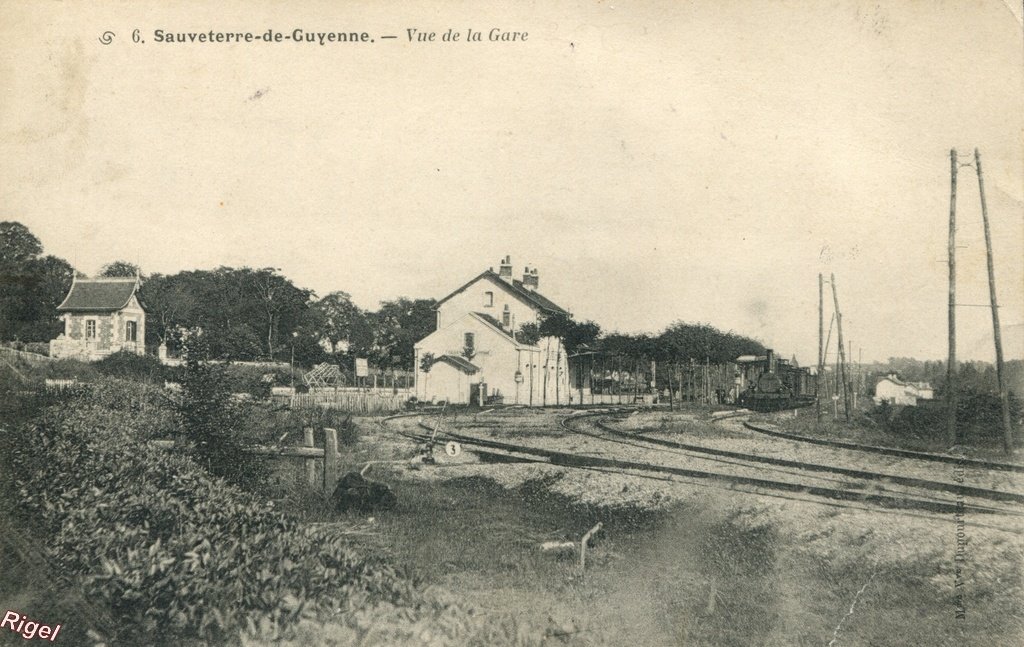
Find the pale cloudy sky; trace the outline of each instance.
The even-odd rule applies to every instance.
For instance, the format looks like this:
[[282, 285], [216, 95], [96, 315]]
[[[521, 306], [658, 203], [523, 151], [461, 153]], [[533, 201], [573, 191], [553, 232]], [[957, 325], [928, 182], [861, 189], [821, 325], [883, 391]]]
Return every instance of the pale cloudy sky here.
[[[976, 146], [982, 151], [1008, 357], [1024, 357], [1024, 50], [1019, 7], [996, 0], [860, 2], [365, 2], [175, 2], [3, 2], [0, 14], [0, 218], [25, 222], [47, 249], [90, 273], [114, 258], [138, 261], [148, 273], [231, 265], [272, 266], [319, 294], [345, 289], [365, 308], [399, 295], [440, 297], [503, 257], [539, 268], [542, 291], [577, 315], [621, 331], [657, 331], [678, 318], [748, 334], [812, 364], [817, 348], [817, 274], [835, 272], [847, 336], [866, 359], [906, 356], [937, 359], [945, 355], [950, 147], [967, 163]], [[959, 189], [961, 303], [988, 303], [977, 181], [972, 168], [961, 168]], [[152, 32], [294, 30], [370, 32], [374, 44], [158, 44]], [[959, 312], [960, 356], [991, 360], [991, 319], [984, 308], [964, 307]], [[525, 43], [409, 43], [405, 31], [488, 30], [528, 31]], [[116, 34], [108, 46], [98, 41], [104, 30]]]

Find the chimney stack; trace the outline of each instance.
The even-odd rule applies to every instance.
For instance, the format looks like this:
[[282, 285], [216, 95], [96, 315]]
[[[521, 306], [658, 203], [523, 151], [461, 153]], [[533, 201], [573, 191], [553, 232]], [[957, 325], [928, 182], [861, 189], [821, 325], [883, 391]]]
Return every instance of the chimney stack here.
[[535, 268], [531, 270], [530, 268], [526, 267], [524, 273], [522, 283], [523, 283], [523, 287], [531, 291], [537, 290], [539, 286], [539, 279], [538, 270]]
[[513, 267], [510, 259], [510, 255], [506, 255], [502, 261], [499, 268], [499, 278], [500, 278], [510, 283], [514, 280], [512, 274]]

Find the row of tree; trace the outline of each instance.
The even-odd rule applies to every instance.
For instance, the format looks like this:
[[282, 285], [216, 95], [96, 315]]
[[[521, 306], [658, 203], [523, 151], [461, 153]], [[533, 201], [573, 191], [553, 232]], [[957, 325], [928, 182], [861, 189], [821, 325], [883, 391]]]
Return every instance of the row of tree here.
[[[360, 309], [346, 292], [335, 291], [319, 299], [311, 290], [299, 287], [274, 268], [220, 268], [143, 276], [135, 264], [117, 260], [102, 267], [98, 277], [142, 276], [140, 298], [147, 312], [146, 343], [152, 347], [165, 343], [172, 353], [179, 349], [187, 333], [200, 331], [212, 356], [238, 360], [275, 359], [289, 361], [292, 356], [302, 365], [349, 356], [369, 357], [375, 366], [386, 369], [412, 368], [414, 343], [435, 329], [434, 300], [401, 298], [382, 302], [377, 312]], [[40, 240], [19, 222], [0, 222], [0, 341], [47, 342], [63, 331], [56, 309], [69, 290], [76, 271], [66, 260], [44, 254]]]
[[[435, 300], [401, 298], [382, 302], [376, 311], [361, 310], [344, 291], [331, 292], [319, 299], [311, 290], [299, 287], [275, 268], [222, 268], [143, 276], [135, 264], [117, 260], [102, 267], [99, 277], [142, 276], [140, 298], [147, 312], [146, 341], [150, 348], [165, 343], [172, 353], [180, 348], [186, 335], [200, 330], [211, 356], [240, 360], [277, 359], [308, 365], [331, 358], [369, 357], [374, 365], [383, 369], [412, 369], [415, 343], [435, 330]], [[56, 308], [69, 290], [75, 271], [64, 259], [44, 255], [40, 241], [21, 223], [0, 222], [0, 340], [47, 341], [62, 331]], [[739, 354], [764, 353], [764, 347], [754, 340], [707, 326], [677, 322], [658, 335], [609, 334], [602, 337], [600, 326], [592, 321], [577, 322], [571, 315], [551, 315], [538, 324], [527, 324], [515, 333], [520, 341], [531, 344], [546, 336], [560, 338], [567, 352], [595, 351], [639, 360], [732, 362]]]

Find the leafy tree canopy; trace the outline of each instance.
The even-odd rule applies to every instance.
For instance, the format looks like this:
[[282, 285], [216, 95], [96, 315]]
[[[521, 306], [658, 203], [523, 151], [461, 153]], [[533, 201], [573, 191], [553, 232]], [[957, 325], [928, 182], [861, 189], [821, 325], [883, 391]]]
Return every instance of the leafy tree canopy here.
[[98, 277], [105, 278], [135, 277], [140, 274], [140, 268], [135, 264], [122, 260], [118, 260], [104, 265], [99, 272]]

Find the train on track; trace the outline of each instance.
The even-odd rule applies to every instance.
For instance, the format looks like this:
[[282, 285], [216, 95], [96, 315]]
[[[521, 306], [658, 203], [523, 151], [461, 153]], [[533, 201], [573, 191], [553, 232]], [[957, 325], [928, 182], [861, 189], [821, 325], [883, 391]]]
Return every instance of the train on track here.
[[774, 411], [797, 408], [813, 404], [815, 400], [816, 384], [816, 376], [810, 374], [808, 369], [797, 366], [789, 361], [776, 358], [773, 350], [768, 349], [765, 356], [742, 356], [736, 360], [739, 372], [737, 377], [739, 389], [737, 401], [741, 406], [757, 411]]

